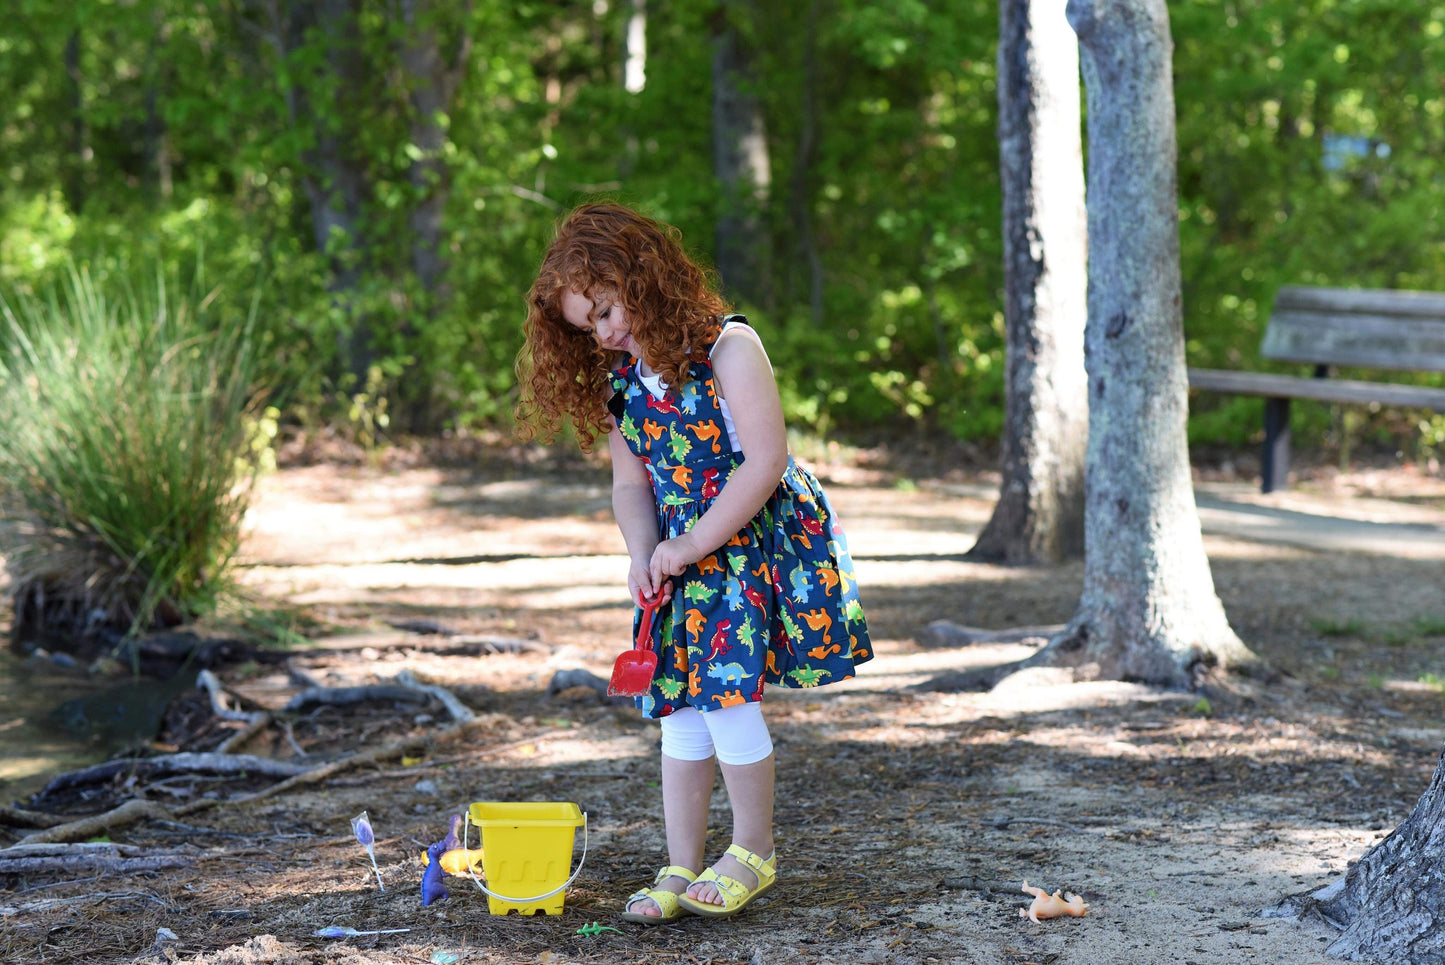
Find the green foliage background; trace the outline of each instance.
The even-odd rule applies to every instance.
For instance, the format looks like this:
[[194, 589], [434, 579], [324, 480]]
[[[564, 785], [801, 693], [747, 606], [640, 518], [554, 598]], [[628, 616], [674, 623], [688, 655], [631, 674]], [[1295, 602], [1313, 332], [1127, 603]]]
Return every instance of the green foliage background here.
[[[995, 74], [997, 7], [992, 0], [811, 0], [789, 3], [648, 2], [646, 86], [636, 94], [623, 89], [625, 0], [486, 0], [426, 5], [445, 54], [469, 48], [445, 125], [444, 281], [423, 286], [412, 267], [413, 212], [430, 188], [415, 179], [413, 82], [400, 54], [409, 38], [398, 0], [354, 0], [349, 6], [359, 84], [331, 72], [324, 30], [287, 38], [278, 18], [303, 0], [12, 0], [0, 36], [0, 288], [39, 292], [73, 261], [99, 277], [158, 261], [177, 269], [203, 261], [241, 303], [260, 298], [258, 318], [295, 418], [344, 420], [381, 404], [416, 431], [506, 422], [525, 291], [559, 214], [579, 201], [606, 195], [677, 224], [699, 254], [708, 257], [721, 201], [711, 164], [711, 29], [726, 14], [754, 50], [754, 90], [764, 105], [772, 164], [770, 293], [767, 304], [747, 305], [769, 342], [791, 420], [829, 431], [939, 430], [961, 438], [991, 438], [1001, 426], [1002, 320]], [[1445, 146], [1445, 5], [1393, 0], [1192, 0], [1173, 4], [1186, 331], [1191, 365], [1262, 368], [1256, 349], [1274, 290], [1285, 282], [1445, 289], [1445, 187], [1437, 168]], [[313, 163], [319, 143], [341, 137], [365, 183], [355, 228], [317, 240], [307, 188], [325, 180]], [[1243, 445], [1259, 430], [1258, 400], [1198, 398], [1190, 432], [1195, 440]], [[796, 211], [809, 212], [825, 277], [823, 313], [814, 319]], [[1425, 439], [1428, 426], [1380, 416], [1370, 426], [1386, 440]], [[803, 164], [798, 142], [810, 94], [819, 144]], [[346, 347], [359, 327], [370, 346], [360, 365]], [[338, 291], [338, 273], [352, 269], [360, 280]], [[810, 42], [817, 68], [811, 82], [804, 68]], [[1324, 413], [1307, 429], [1330, 432]]]

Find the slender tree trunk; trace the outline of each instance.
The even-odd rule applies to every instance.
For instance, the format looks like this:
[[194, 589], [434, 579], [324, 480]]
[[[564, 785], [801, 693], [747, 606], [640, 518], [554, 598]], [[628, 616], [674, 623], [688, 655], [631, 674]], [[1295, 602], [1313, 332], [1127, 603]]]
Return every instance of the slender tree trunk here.
[[78, 214], [84, 206], [86, 194], [86, 175], [88, 148], [81, 81], [80, 46], [80, 32], [78, 27], [69, 34], [64, 51], [64, 62], [66, 74], [66, 92], [69, 110], [70, 142], [70, 154], [64, 167], [64, 191], [70, 211]]
[[148, 76], [144, 98], [145, 111], [144, 138], [148, 180], [161, 198], [170, 198], [173, 190], [169, 132], [159, 104], [164, 94], [161, 86], [170, 79], [170, 69], [166, 60], [160, 54], [167, 40], [168, 25], [161, 10], [152, 14], [155, 33], [150, 51], [151, 69]]
[[625, 27], [623, 77], [624, 89], [629, 93], [640, 93], [645, 89], [647, 50], [646, 39], [647, 11], [646, 0], [631, 0], [630, 9]]
[[1165, 0], [1068, 0], [1067, 15], [1080, 40], [1088, 103], [1088, 320], [1085, 334], [1089, 416], [1086, 474], [1085, 570], [1083, 594], [1072, 622], [1032, 662], [1071, 665], [1082, 675], [1188, 688], [1208, 666], [1240, 668], [1257, 660], [1232, 631], [1215, 591], [1194, 501], [1186, 443], [1186, 385], [1179, 284], [1175, 127], [1171, 72], [1172, 43]]
[[409, 170], [409, 179], [417, 198], [411, 215], [413, 267], [424, 290], [435, 295], [434, 302], [444, 301], [445, 292], [441, 290], [447, 263], [442, 251], [442, 220], [449, 193], [448, 171], [442, 154], [447, 140], [446, 117], [451, 113], [453, 97], [464, 75], [472, 43], [464, 22], [472, 3], [462, 3], [463, 25], [454, 52], [447, 57], [442, 50], [435, 5], [427, 0], [401, 0], [402, 21], [406, 25], [400, 59], [407, 74], [411, 109], [411, 142], [418, 150]]
[[1429, 786], [1405, 821], [1350, 868], [1345, 878], [1312, 893], [1291, 898], [1265, 913], [1269, 917], [1319, 917], [1343, 931], [1326, 949], [1327, 953], [1341, 958], [1404, 965], [1445, 965], [1445, 826], [1445, 754], [1443, 754]]
[[821, 0], [810, 0], [806, 17], [797, 153], [790, 185], [792, 216], [802, 263], [807, 271], [810, 313], [812, 324], [819, 327], [823, 321], [824, 274], [812, 218], [813, 192], [812, 176], [819, 143], [817, 91], [817, 30]]
[[290, 56], [310, 42], [324, 44], [324, 69], [333, 74], [329, 87], [337, 90], [339, 101], [321, 106], [312, 102], [310, 78], [300, 77], [285, 94], [289, 113], [294, 125], [310, 124], [315, 130], [315, 145], [303, 153], [304, 172], [300, 178], [309, 202], [314, 243], [318, 250], [329, 253], [332, 275], [330, 290], [337, 305], [352, 321], [337, 337], [342, 367], [364, 386], [373, 351], [365, 320], [354, 307], [353, 297], [366, 271], [365, 243], [361, 236], [363, 202], [368, 189], [365, 166], [350, 125], [358, 114], [355, 103], [365, 94], [365, 72], [355, 0], [289, 0], [282, 30], [282, 56]]
[[713, 31], [713, 126], [714, 170], [721, 187], [721, 209], [717, 223], [715, 262], [725, 287], [735, 299], [765, 305], [768, 295], [767, 272], [770, 261], [768, 236], [762, 215], [771, 182], [770, 158], [761, 104], [751, 88], [755, 81], [750, 54], [731, 17], [729, 2], [722, 5], [715, 11]]
[[[406, 28], [401, 39], [400, 60], [407, 77], [411, 114], [410, 123], [411, 143], [416, 149], [407, 175], [415, 196], [409, 217], [413, 270], [421, 287], [420, 314], [431, 319], [451, 298], [447, 279], [448, 262], [443, 250], [443, 220], [450, 193], [450, 174], [444, 155], [447, 142], [447, 126], [456, 93], [464, 77], [472, 43], [468, 24], [473, 3], [446, 4], [454, 29], [446, 30], [439, 6], [430, 0], [400, 0], [400, 18]], [[429, 384], [415, 385], [407, 394], [410, 431], [426, 432], [436, 428], [435, 396]], [[444, 50], [443, 33], [456, 37], [450, 50]], [[406, 334], [414, 331], [408, 324]]]
[[999, 132], [1002, 178], [1005, 285], [1006, 371], [1001, 492], [992, 516], [970, 554], [976, 558], [1020, 564], [1057, 561], [1083, 552], [1084, 459], [1088, 428], [1088, 403], [1084, 365], [1084, 330], [1087, 313], [1087, 236], [1080, 130], [1077, 39], [1065, 19], [1065, 0], [1001, 0], [998, 63]]

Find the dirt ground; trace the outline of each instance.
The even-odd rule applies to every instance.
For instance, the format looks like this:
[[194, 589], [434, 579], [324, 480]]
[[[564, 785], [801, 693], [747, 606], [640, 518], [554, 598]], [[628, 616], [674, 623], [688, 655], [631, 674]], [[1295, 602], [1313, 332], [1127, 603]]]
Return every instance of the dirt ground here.
[[[587, 688], [549, 689], [554, 673], [580, 667], [605, 677], [629, 630], [624, 561], [602, 467], [556, 457], [481, 454], [469, 464], [298, 465], [267, 478], [250, 521], [243, 578], [257, 595], [294, 606], [312, 643], [296, 651], [291, 666], [330, 686], [384, 682], [405, 669], [458, 695], [479, 717], [464, 737], [435, 738], [419, 750], [261, 800], [115, 829], [114, 843], [186, 855], [187, 866], [140, 874], [0, 876], [0, 959], [6, 962], [379, 963], [1047, 963], [1324, 964], [1325, 928], [1260, 917], [1274, 899], [1327, 883], [1407, 815], [1433, 770], [1445, 735], [1445, 613], [1439, 556], [1321, 549], [1206, 532], [1216, 586], [1239, 635], [1283, 674], [1275, 683], [1183, 695], [1122, 683], [1074, 683], [1040, 672], [985, 694], [929, 692], [935, 675], [1024, 657], [1070, 616], [1081, 589], [1082, 566], [1004, 568], [963, 559], [990, 510], [996, 479], [920, 463], [902, 472], [845, 453], [809, 453], [847, 526], [878, 656], [853, 680], [811, 691], [769, 689], [765, 704], [777, 749], [779, 888], [740, 918], [640, 928], [617, 918], [623, 899], [664, 863], [656, 727]], [[450, 900], [420, 906], [421, 853], [471, 801], [575, 801], [588, 816], [587, 857], [559, 916], [494, 916], [468, 879], [449, 878]], [[1396, 469], [1320, 475], [1296, 491], [1247, 501], [1304, 515], [1403, 524], [1445, 540], [1445, 483], [1437, 476]], [[248, 753], [315, 763], [445, 727], [438, 705], [380, 704], [318, 708], [287, 716], [244, 748]], [[278, 709], [303, 686], [278, 663], [227, 666], [221, 680], [249, 708]], [[1082, 894], [1089, 915], [1034, 923], [1020, 917], [1023, 882]], [[170, 780], [146, 792], [169, 806], [266, 786], [254, 774], [243, 780]], [[926, 628], [937, 619], [980, 628], [1044, 627], [1018, 641], [936, 646]], [[160, 749], [208, 749], [239, 725], [202, 721], [195, 697], [186, 739]], [[97, 811], [136, 792], [125, 778], [60, 803], [77, 813]], [[349, 827], [359, 811], [370, 813], [384, 892]], [[727, 846], [728, 804], [720, 780], [712, 802], [710, 855]], [[409, 931], [336, 940], [312, 936], [327, 925]], [[0, 827], [0, 846], [24, 833]]]

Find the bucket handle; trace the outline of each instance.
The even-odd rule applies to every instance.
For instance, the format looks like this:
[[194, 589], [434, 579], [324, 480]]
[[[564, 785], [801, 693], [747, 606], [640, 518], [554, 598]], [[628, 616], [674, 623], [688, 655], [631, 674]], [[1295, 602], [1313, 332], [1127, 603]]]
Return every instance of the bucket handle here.
[[[572, 884], [582, 869], [588, 849], [588, 813], [582, 812], [584, 841], [582, 854], [572, 875], [561, 885], [548, 892], [534, 897], [522, 898], [510, 897], [496, 893], [488, 889], [475, 874], [475, 870], [471, 863], [467, 865], [470, 876], [478, 888], [489, 897], [512, 904], [529, 904], [541, 901], [554, 896], [563, 891]], [[470, 815], [469, 811], [465, 815], [463, 844], [466, 848], [466, 842], [469, 835]]]

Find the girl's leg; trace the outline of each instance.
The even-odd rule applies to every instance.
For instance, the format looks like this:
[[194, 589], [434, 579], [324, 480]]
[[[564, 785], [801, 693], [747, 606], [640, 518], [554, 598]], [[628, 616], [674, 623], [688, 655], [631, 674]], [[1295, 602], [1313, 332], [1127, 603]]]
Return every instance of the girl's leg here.
[[[685, 708], [663, 719], [663, 749], [661, 763], [664, 819], [670, 865], [684, 866], [695, 873], [702, 868], [708, 813], [716, 767], [710, 735], [700, 713], [693, 709]], [[660, 909], [652, 899], [638, 899], [625, 910], [652, 916], [660, 915]], [[654, 887], [680, 895], [689, 883], [682, 878], [670, 875]]]
[[[662, 776], [664, 816], [670, 865], [679, 865], [695, 872], [702, 869], [709, 801], [711, 797], [716, 766], [713, 758], [697, 761], [675, 759], [664, 754], [662, 758]], [[629, 911], [651, 916], [659, 916], [661, 911], [655, 902], [647, 898], [640, 898], [625, 909]], [[657, 889], [682, 895], [688, 884], [686, 880], [677, 876], [669, 876], [656, 885]]]
[[[721, 767], [732, 808], [734, 824], [732, 842], [764, 858], [773, 853], [774, 757], [771, 753], [765, 759], [751, 764], [741, 765], [722, 764]], [[758, 884], [757, 875], [734, 857], [725, 854], [713, 866], [719, 874], [734, 878], [751, 888]], [[722, 905], [721, 895], [710, 881], [689, 886], [686, 894], [702, 903]]]
[[[721, 766], [733, 814], [733, 842], [765, 859], [772, 854], [775, 775], [775, 761], [770, 737], [758, 702], [711, 711], [705, 715]], [[732, 856], [724, 854], [714, 866], [718, 874], [734, 878], [752, 888], [759, 884], [756, 874]], [[722, 905], [720, 893], [712, 883], [704, 882], [688, 887], [689, 896], [703, 903]]]

